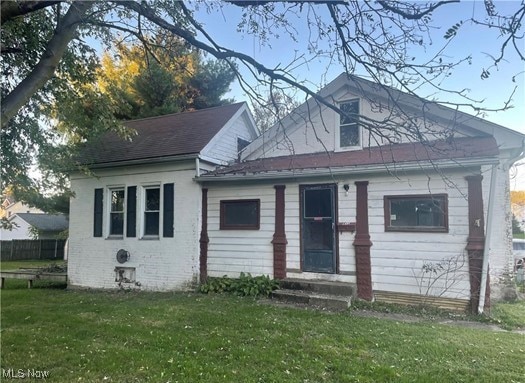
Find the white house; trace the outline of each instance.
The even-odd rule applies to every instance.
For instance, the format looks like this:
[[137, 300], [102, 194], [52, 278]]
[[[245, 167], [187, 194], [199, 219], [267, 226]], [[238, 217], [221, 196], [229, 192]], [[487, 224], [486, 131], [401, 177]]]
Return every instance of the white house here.
[[[129, 123], [140, 130], [139, 137], [131, 143], [106, 139], [90, 165], [98, 178], [76, 174], [71, 177], [76, 197], [71, 204], [70, 284], [94, 287], [116, 287], [119, 281], [135, 281], [147, 289], [176, 289], [209, 276], [237, 276], [242, 271], [279, 278], [337, 281], [357, 285], [357, 295], [363, 299], [392, 301], [439, 297], [461, 307], [482, 308], [489, 302], [489, 284], [496, 284], [501, 276], [512, 270], [508, 168], [523, 155], [524, 135], [489, 122], [343, 73], [318, 94], [346, 113], [342, 116], [330, 106], [312, 98], [257, 139], [248, 110], [243, 104]], [[195, 124], [190, 116], [226, 111], [232, 111], [232, 119]], [[172, 213], [176, 218], [171, 238], [157, 232]], [[179, 143], [199, 140], [200, 145], [190, 153], [173, 148], [173, 140]], [[114, 257], [120, 248], [130, 253], [129, 261], [121, 266]], [[219, 157], [219, 144], [228, 140], [231, 149]], [[241, 145], [253, 140], [242, 152], [239, 162], [236, 142], [240, 138]], [[161, 212], [168, 196], [173, 203], [171, 213]], [[155, 156], [143, 156], [146, 145], [154, 147]], [[189, 135], [175, 138], [174, 124]], [[154, 221], [157, 234], [149, 235], [148, 221]], [[162, 121], [170, 129], [156, 129], [156, 121]], [[214, 136], [206, 134], [214, 122]], [[158, 202], [148, 211], [150, 198]], [[127, 259], [127, 253], [121, 252], [122, 261]], [[238, 117], [243, 123], [233, 123]]]
[[10, 228], [0, 228], [0, 240], [6, 240], [42, 239], [56, 239], [59, 234], [68, 228], [68, 220], [66, 216], [62, 214], [28, 213], [15, 213], [17, 214], [12, 214], [7, 218]]
[[231, 105], [127, 122], [126, 126], [137, 131], [131, 142], [110, 134], [86, 149], [80, 161], [90, 167], [92, 174], [76, 173], [70, 175], [72, 189], [75, 195], [70, 204], [70, 226], [68, 272], [70, 286], [104, 288], [114, 288], [122, 284], [150, 290], [164, 290], [183, 289], [197, 280], [199, 273], [199, 243], [201, 211], [201, 187], [193, 179], [201, 173], [238, 158], [239, 150], [258, 135], [252, 118], [245, 102]]

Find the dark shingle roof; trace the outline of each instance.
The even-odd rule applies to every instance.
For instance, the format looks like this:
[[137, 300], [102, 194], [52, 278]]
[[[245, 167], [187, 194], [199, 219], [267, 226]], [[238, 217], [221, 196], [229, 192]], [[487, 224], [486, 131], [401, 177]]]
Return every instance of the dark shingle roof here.
[[49, 214], [27, 213], [19, 213], [15, 214], [32, 226], [41, 231], [62, 231], [68, 229], [69, 225], [69, 222], [66, 216], [61, 214], [53, 215]]
[[387, 164], [414, 163], [430, 163], [441, 160], [458, 160], [470, 158], [495, 157], [500, 153], [494, 137], [464, 137], [443, 141], [436, 141], [424, 144], [420, 143], [406, 143], [367, 148], [362, 150], [339, 152], [327, 152], [266, 158], [238, 163], [230, 166], [220, 168], [215, 171], [207, 173], [204, 177], [238, 174], [254, 174], [277, 171], [333, 168], [337, 168]]
[[78, 162], [85, 165], [111, 163], [125, 161], [186, 155], [199, 153], [245, 103], [236, 103], [234, 104], [199, 110], [129, 121], [125, 122], [124, 125], [135, 130], [137, 134], [130, 142], [113, 133], [104, 134], [100, 140], [87, 144], [79, 157]]

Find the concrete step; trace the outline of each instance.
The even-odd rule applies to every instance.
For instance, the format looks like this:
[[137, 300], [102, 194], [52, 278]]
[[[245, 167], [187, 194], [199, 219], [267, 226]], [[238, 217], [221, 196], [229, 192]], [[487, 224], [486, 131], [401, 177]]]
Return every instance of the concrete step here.
[[351, 304], [351, 296], [344, 296], [328, 294], [322, 294], [309, 291], [290, 290], [284, 289], [272, 291], [272, 299], [288, 303], [306, 305], [318, 308], [323, 308], [331, 310], [346, 310]]
[[297, 290], [330, 295], [349, 296], [353, 296], [356, 290], [354, 284], [341, 282], [323, 281], [319, 281], [296, 279], [287, 278], [280, 281], [280, 288], [287, 290]]

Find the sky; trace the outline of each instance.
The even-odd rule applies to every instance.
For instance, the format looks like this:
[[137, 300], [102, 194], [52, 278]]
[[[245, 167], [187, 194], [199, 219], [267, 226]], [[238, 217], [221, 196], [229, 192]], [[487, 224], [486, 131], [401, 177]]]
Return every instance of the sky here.
[[[491, 109], [501, 108], [512, 94], [511, 108], [507, 111], [486, 113], [483, 118], [525, 134], [525, 64], [512, 50], [498, 66], [490, 69], [490, 78], [481, 79], [481, 72], [490, 66], [492, 56], [497, 56], [503, 40], [495, 30], [477, 26], [467, 22], [460, 27], [458, 35], [449, 44], [446, 49], [446, 55], [452, 59], [458, 59], [472, 55], [472, 65], [466, 64], [454, 69], [452, 75], [442, 84], [450, 88], [457, 89], [468, 88], [469, 97], [482, 101], [482, 106]], [[296, 57], [306, 53], [309, 30], [303, 13], [300, 18], [288, 13], [287, 19], [295, 29], [296, 41], [276, 28], [271, 28], [273, 32], [279, 32], [279, 38], [270, 37], [267, 46], [261, 45], [259, 37], [238, 32], [238, 24], [241, 19], [242, 8], [230, 5], [209, 12], [203, 6], [195, 12], [195, 19], [201, 23], [218, 44], [250, 55], [268, 67], [285, 66]], [[446, 41], [443, 37], [447, 29], [457, 22], [485, 12], [483, 0], [477, 1], [463, 1], [458, 4], [449, 4], [433, 13], [431, 38], [434, 44], [424, 46], [413, 53], [419, 58], [432, 53]], [[293, 73], [299, 81], [305, 81], [311, 88], [316, 89], [338, 76], [344, 70], [341, 66], [320, 57], [315, 57], [309, 62], [293, 69]], [[465, 101], [449, 93], [438, 93], [427, 88], [422, 88], [419, 95], [423, 97], [434, 97], [443, 101], [460, 103]], [[511, 180], [511, 188], [525, 190], [525, 160], [523, 165], [519, 166], [515, 176]], [[519, 6], [520, 1], [495, 1], [496, 9], [500, 14], [508, 13]], [[234, 84], [229, 95], [237, 100], [248, 99], [238, 84]], [[249, 78], [249, 72], [241, 67], [245, 76]], [[525, 52], [525, 41], [521, 41], [521, 47]], [[473, 110], [463, 110], [469, 113]]]

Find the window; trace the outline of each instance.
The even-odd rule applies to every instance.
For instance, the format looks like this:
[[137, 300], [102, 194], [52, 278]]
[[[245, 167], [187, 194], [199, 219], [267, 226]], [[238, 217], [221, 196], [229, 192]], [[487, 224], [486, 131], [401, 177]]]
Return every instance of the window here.
[[392, 231], [436, 232], [448, 232], [448, 216], [447, 195], [443, 194], [437, 195], [417, 195], [395, 196], [384, 196], [385, 222], [385, 231]]
[[110, 214], [109, 235], [119, 236], [123, 236], [124, 230], [124, 217], [125, 195], [125, 191], [123, 187], [118, 189], [110, 189]]
[[243, 139], [239, 137], [237, 139], [237, 152], [239, 153], [250, 144], [250, 141]]
[[342, 148], [360, 146], [361, 144], [359, 124], [359, 100], [353, 100], [351, 101], [346, 101], [339, 104], [339, 108], [349, 115], [340, 115], [339, 134], [339, 147]]
[[160, 187], [148, 187], [144, 189], [144, 236], [159, 236], [160, 202]]
[[259, 230], [260, 214], [260, 200], [230, 200], [228, 201], [220, 201], [220, 229], [223, 230]]

